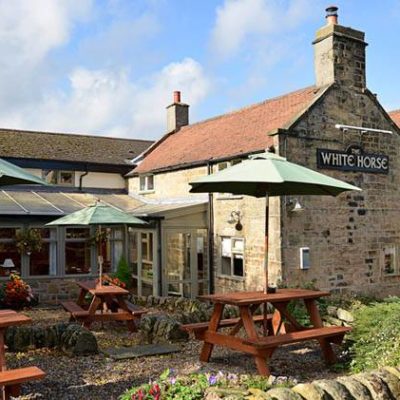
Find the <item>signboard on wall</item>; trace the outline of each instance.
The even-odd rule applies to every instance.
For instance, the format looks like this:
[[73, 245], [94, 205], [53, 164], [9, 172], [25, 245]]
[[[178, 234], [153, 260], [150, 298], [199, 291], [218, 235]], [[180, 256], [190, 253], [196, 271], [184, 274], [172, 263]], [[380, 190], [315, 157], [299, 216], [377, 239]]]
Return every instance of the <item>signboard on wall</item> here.
[[389, 156], [382, 154], [378, 154], [364, 153], [362, 147], [357, 145], [350, 145], [345, 151], [325, 149], [317, 149], [317, 167], [323, 169], [332, 169], [346, 171], [355, 171], [371, 173], [380, 173], [387, 174], [389, 171]]

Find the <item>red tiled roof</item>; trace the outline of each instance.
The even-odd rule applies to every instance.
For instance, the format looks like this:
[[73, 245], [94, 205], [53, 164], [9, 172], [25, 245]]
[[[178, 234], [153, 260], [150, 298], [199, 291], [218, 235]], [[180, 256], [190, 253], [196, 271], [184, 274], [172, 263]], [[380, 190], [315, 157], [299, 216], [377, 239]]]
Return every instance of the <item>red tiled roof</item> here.
[[275, 98], [220, 116], [197, 123], [183, 127], [179, 131], [163, 137], [149, 152], [133, 173], [142, 173], [166, 169], [198, 163], [249, 153], [264, 149], [272, 144], [272, 138], [269, 133], [279, 128], [283, 128], [289, 124], [317, 98], [324, 90], [313, 86]]
[[389, 115], [399, 128], [400, 128], [400, 109], [398, 110], [396, 110], [389, 112]]

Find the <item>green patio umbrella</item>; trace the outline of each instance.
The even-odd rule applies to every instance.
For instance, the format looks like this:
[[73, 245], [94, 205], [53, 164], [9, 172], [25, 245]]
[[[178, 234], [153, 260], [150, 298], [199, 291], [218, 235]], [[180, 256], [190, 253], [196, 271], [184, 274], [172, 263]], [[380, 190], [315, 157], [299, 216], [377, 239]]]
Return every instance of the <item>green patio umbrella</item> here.
[[[268, 152], [252, 156], [247, 160], [211, 175], [205, 176], [191, 183], [191, 193], [217, 192], [237, 194], [258, 197], [266, 197], [267, 205], [269, 196], [294, 195], [327, 195], [336, 196], [345, 191], [355, 190], [360, 191], [361, 189], [345, 182], [341, 181], [288, 161], [284, 158], [272, 153]], [[268, 287], [268, 242], [266, 248], [265, 273], [265, 291]], [[269, 219], [268, 208], [266, 218]]]
[[0, 158], [0, 186], [5, 186], [21, 184], [34, 184], [49, 185], [48, 183], [40, 178], [33, 175], [27, 172], [23, 169], [15, 165]]
[[[100, 232], [101, 232], [101, 225], [120, 225], [124, 224], [131, 225], [147, 225], [147, 222], [127, 213], [105, 204], [98, 201], [96, 204], [87, 207], [83, 209], [57, 219], [51, 222], [46, 224], [46, 226], [82, 226], [97, 225]], [[101, 254], [98, 258], [99, 268], [99, 284], [102, 285], [102, 275], [103, 259]]]

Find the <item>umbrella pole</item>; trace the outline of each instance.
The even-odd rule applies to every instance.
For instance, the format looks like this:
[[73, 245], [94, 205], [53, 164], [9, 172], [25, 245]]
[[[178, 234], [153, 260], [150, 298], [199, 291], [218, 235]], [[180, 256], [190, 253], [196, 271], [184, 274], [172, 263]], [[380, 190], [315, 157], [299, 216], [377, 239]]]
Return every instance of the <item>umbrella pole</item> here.
[[101, 242], [101, 226], [100, 224], [98, 228], [99, 230], [99, 236], [100, 240], [98, 246], [99, 253], [98, 256], [99, 278], [99, 286], [102, 286], [102, 282], [103, 264], [103, 260]]
[[266, 223], [265, 236], [266, 234], [265, 241], [265, 249], [264, 266], [265, 284], [264, 289], [264, 293], [267, 293], [268, 289], [268, 262], [269, 242], [269, 224], [270, 226], [269, 219], [269, 197], [267, 193], [266, 198], [266, 215], [265, 219]]

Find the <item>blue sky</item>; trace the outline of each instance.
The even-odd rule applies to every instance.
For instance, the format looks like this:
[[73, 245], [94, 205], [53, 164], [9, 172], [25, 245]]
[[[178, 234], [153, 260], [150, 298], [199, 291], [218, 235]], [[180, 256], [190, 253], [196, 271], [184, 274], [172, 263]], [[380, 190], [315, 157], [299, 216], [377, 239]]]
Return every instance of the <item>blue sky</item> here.
[[[314, 78], [312, 41], [316, 30], [325, 24], [325, 8], [328, 2], [317, 0], [109, 0], [12, 0], [0, 0], [0, 45], [2, 52], [0, 68], [0, 127], [81, 133], [136, 138], [159, 138], [165, 131], [165, 107], [172, 101], [172, 90], [182, 90], [182, 100], [190, 104], [190, 121], [194, 122], [313, 84]], [[368, 85], [388, 111], [400, 107], [398, 68], [400, 64], [400, 0], [382, 0], [378, 3], [370, 0], [337, 1], [340, 24], [366, 31], [367, 49], [367, 75]]]

